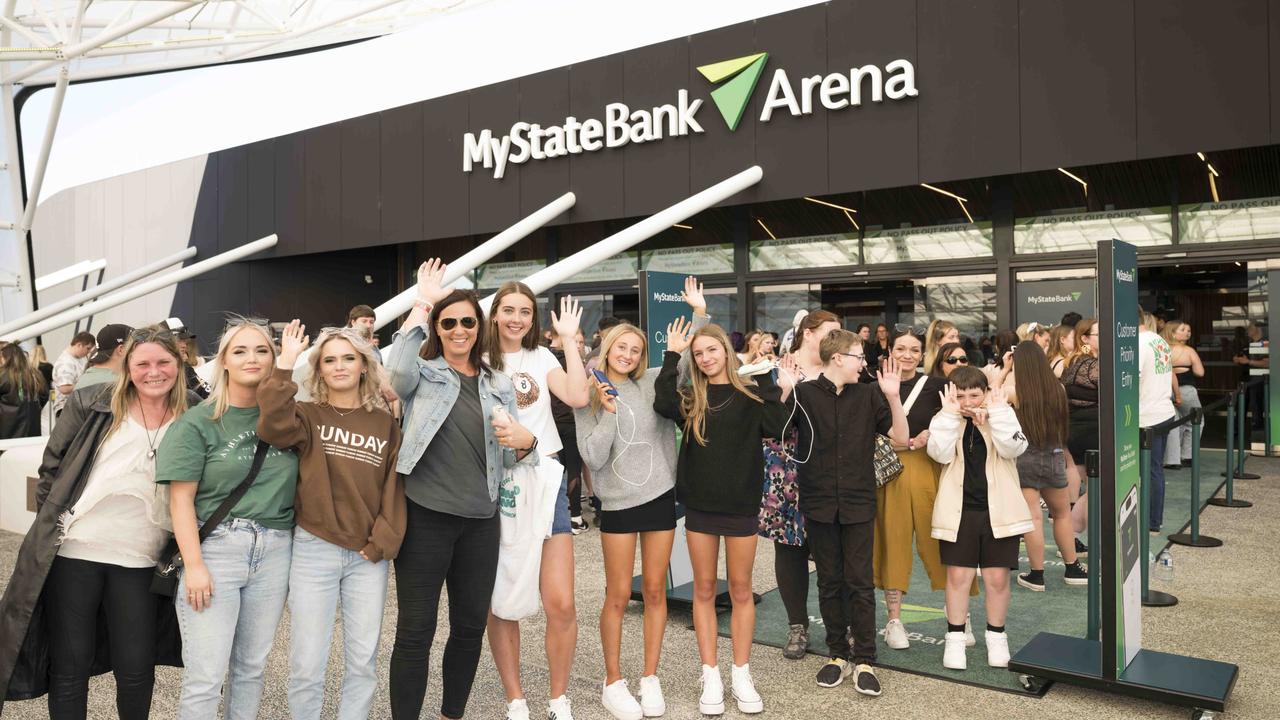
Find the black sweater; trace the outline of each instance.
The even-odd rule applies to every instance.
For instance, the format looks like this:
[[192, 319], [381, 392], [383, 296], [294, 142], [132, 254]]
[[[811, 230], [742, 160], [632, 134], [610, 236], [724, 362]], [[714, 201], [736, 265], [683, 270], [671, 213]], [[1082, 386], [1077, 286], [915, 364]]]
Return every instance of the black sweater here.
[[[764, 402], [756, 402], [727, 384], [707, 386], [709, 407], [705, 425], [706, 446], [698, 444], [688, 432], [683, 437], [677, 463], [677, 498], [688, 507], [703, 512], [751, 516], [758, 515], [763, 494], [761, 438], [779, 436], [790, 412], [780, 401], [780, 391], [776, 386], [752, 388]], [[677, 385], [677, 353], [665, 352], [660, 374], [656, 380], [654, 409], [657, 413], [682, 425], [681, 398]]]

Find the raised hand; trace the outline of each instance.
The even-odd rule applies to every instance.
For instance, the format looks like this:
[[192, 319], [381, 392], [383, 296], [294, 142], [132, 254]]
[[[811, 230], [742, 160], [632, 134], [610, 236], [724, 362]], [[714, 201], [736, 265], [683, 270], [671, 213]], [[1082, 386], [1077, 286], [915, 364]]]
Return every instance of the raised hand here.
[[433, 258], [420, 265], [417, 274], [417, 298], [433, 306], [449, 294], [450, 290], [443, 286], [443, 280], [447, 265], [438, 258]]
[[1006, 390], [1001, 385], [990, 389], [988, 396], [988, 407], [992, 407], [1002, 405], [1008, 405], [1008, 395]]
[[300, 354], [308, 347], [310, 340], [305, 331], [305, 325], [301, 324], [299, 319], [294, 319], [286, 326], [281, 335], [281, 351], [277, 359], [277, 367], [292, 370]]
[[692, 332], [691, 334], [692, 323], [681, 316], [667, 326], [667, 351], [671, 352], [682, 353], [689, 348]]
[[[900, 397], [901, 376], [897, 369], [897, 363], [890, 357], [883, 368], [876, 372], [877, 382], [882, 392], [886, 398]], [[917, 382], [924, 382], [923, 378], [917, 380]]]
[[946, 386], [939, 394], [941, 401], [941, 407], [942, 411], [946, 411], [960, 413], [960, 407], [957, 394], [958, 392], [954, 384], [949, 382]]
[[697, 281], [697, 278], [693, 276], [687, 276], [684, 282], [684, 288], [682, 295], [685, 301], [693, 310], [695, 314], [702, 315], [706, 315], [706, 302], [703, 290], [703, 285]]
[[576, 347], [576, 335], [579, 330], [583, 310], [577, 300], [571, 296], [567, 295], [560, 299], [560, 312], [557, 316], [556, 312], [551, 312], [551, 320], [553, 329], [561, 339], [564, 348]]
[[897, 378], [901, 379], [901, 364], [890, 355], [883, 357], [879, 371], [877, 371], [877, 375], [891, 375]]
[[798, 363], [794, 355], [788, 354], [778, 361], [778, 377], [777, 384], [783, 391], [783, 396], [787, 397], [799, 381], [800, 372]]

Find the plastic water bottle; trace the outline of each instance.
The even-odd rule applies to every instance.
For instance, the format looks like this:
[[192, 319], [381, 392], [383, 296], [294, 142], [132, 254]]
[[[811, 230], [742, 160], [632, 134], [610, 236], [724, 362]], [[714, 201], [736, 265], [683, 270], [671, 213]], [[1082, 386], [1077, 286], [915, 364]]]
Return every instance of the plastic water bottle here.
[[1158, 554], [1156, 560], [1156, 570], [1155, 574], [1157, 579], [1166, 584], [1174, 582], [1174, 560], [1169, 552], [1166, 548]]

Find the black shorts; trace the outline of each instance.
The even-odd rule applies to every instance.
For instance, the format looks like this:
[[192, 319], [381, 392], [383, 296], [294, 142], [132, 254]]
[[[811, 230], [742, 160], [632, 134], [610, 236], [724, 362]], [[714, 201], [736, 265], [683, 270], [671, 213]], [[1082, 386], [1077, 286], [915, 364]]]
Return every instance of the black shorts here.
[[675, 505], [675, 492], [673, 488], [657, 498], [635, 507], [612, 511], [603, 511], [599, 512], [600, 524], [600, 531], [604, 533], [626, 534], [643, 532], [674, 530], [676, 524]]
[[758, 528], [758, 515], [735, 515], [723, 513], [705, 512], [686, 507], [685, 524], [686, 531], [726, 537], [749, 537], [757, 534]]
[[981, 567], [994, 568], [1001, 567], [1015, 569], [1019, 568], [1019, 549], [1020, 535], [997, 539], [993, 536], [988, 510], [963, 509], [956, 542], [939, 541], [941, 563], [948, 566], [975, 568]]

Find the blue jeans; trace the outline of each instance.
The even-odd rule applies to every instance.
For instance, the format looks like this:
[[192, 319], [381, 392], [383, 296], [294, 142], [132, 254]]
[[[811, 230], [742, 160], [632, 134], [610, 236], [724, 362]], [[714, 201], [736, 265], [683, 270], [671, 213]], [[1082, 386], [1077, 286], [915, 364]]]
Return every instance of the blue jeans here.
[[[1193, 433], [1191, 424], [1184, 424], [1170, 432], [1164, 459], [1165, 464], [1174, 465], [1192, 459], [1192, 447]], [[1181, 404], [1176, 407], [1179, 419], [1191, 414], [1194, 409], [1201, 407], [1197, 386], [1183, 386], [1181, 390]]]
[[295, 528], [288, 600], [291, 618], [290, 678], [288, 698], [293, 720], [320, 717], [324, 693], [324, 684], [336, 614], [340, 605], [345, 663], [338, 717], [342, 720], [368, 719], [377, 686], [376, 663], [388, 582], [388, 561], [373, 563], [362, 558], [358, 552], [327, 542], [299, 526]]
[[285, 604], [288, 585], [292, 543], [292, 532], [266, 528], [248, 519], [233, 519], [220, 524], [201, 546], [203, 560], [212, 577], [213, 591], [209, 607], [198, 613], [186, 601], [185, 572], [180, 580], [175, 602], [183, 644], [184, 674], [178, 719], [204, 720], [216, 716], [228, 670], [225, 717], [229, 720], [250, 720], [257, 717], [263, 685], [263, 672]]
[[1169, 435], [1167, 431], [1160, 433], [1155, 433], [1152, 442], [1149, 476], [1150, 487], [1149, 494], [1150, 507], [1149, 528], [1154, 529], [1161, 527], [1163, 520], [1165, 489], [1165, 473], [1163, 465]]

